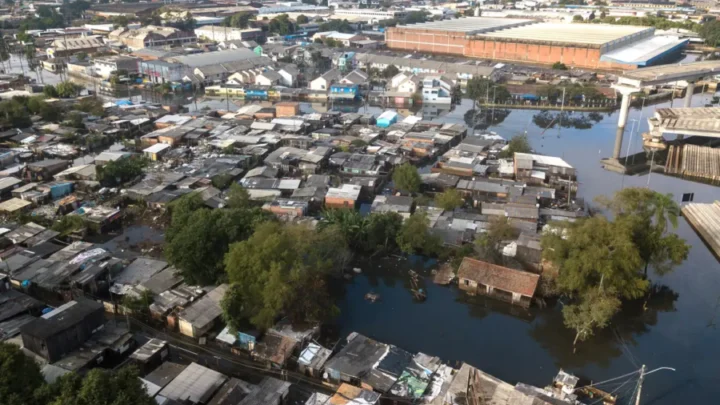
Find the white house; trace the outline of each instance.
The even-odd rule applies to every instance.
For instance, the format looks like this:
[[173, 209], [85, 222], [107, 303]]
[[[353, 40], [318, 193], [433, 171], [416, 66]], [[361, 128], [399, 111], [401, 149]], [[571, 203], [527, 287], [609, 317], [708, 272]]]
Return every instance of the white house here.
[[260, 85], [268, 86], [272, 86], [276, 85], [280, 83], [282, 79], [282, 77], [279, 73], [272, 70], [266, 70], [260, 74], [255, 77], [255, 84]]
[[117, 56], [95, 58], [93, 61], [93, 69], [97, 75], [103, 78], [108, 79], [113, 72], [121, 71], [125, 71], [129, 74], [133, 74], [138, 72], [139, 58], [124, 56]]
[[276, 72], [282, 77], [281, 83], [285, 86], [290, 87], [295, 87], [299, 73], [298, 69], [292, 66], [285, 66]]
[[393, 89], [398, 92], [410, 93], [414, 93], [418, 91], [421, 87], [422, 80], [418, 76], [414, 75], [409, 75]]
[[428, 76], [424, 78], [422, 83], [423, 89], [422, 93], [423, 97], [423, 102], [427, 103], [442, 104], [450, 104], [452, 101], [452, 91], [453, 85], [452, 81], [442, 76]]
[[338, 81], [341, 76], [340, 72], [336, 69], [331, 69], [321, 76], [317, 78], [310, 82], [310, 89], [315, 90], [328, 90], [332, 84]]

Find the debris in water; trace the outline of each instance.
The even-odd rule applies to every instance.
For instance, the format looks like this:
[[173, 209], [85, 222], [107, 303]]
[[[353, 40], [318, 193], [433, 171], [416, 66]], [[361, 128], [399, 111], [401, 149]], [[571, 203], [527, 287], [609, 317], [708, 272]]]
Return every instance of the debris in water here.
[[376, 293], [372, 292], [370, 292], [365, 295], [365, 299], [369, 301], [374, 303], [375, 302], [380, 298], [380, 295]]
[[360, 274], [362, 272], [361, 268], [356, 267], [354, 269], [353, 267], [353, 271], [357, 274]]

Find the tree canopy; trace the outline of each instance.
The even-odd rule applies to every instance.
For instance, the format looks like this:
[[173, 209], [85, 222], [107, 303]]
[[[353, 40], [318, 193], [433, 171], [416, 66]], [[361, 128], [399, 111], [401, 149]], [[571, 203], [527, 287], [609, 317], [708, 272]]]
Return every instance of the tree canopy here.
[[260, 329], [270, 328], [281, 315], [287, 316], [294, 322], [321, 322], [333, 317], [337, 312], [327, 285], [328, 275], [341, 268], [348, 257], [347, 247], [337, 228], [329, 227], [317, 231], [302, 225], [286, 225], [275, 222], [266, 222], [258, 226], [250, 239], [232, 244], [225, 260], [225, 266], [231, 287], [222, 302], [224, 318], [235, 329], [246, 319]]
[[631, 229], [633, 240], [638, 249], [644, 268], [645, 276], [650, 265], [659, 274], [667, 274], [688, 257], [690, 247], [686, 242], [670, 231], [677, 229], [680, 212], [680, 208], [673, 198], [672, 194], [662, 194], [646, 188], [629, 187], [618, 191], [611, 200], [602, 198], [598, 199], [599, 203], [613, 212], [616, 217], [616, 221], [624, 224]]
[[512, 158], [515, 153], [530, 153], [532, 150], [527, 135], [523, 134], [521, 135], [517, 135], [512, 138], [508, 144], [508, 147], [500, 152], [500, 158]]
[[293, 22], [289, 18], [288, 14], [282, 14], [272, 19], [271, 19], [268, 25], [268, 30], [272, 33], [280, 35], [287, 35], [291, 34], [295, 32], [295, 28]]
[[398, 68], [394, 65], [390, 64], [392, 65], [389, 65], [384, 69], [382, 73], [384, 78], [391, 78], [395, 76], [400, 72]]
[[324, 212], [324, 221], [319, 224], [320, 229], [330, 226], [336, 227], [343, 236], [348, 247], [354, 251], [365, 254], [390, 253], [397, 249], [396, 238], [402, 226], [403, 220], [402, 216], [394, 212], [372, 213], [367, 216], [362, 216], [357, 210], [343, 209], [335, 209]]
[[139, 378], [138, 370], [134, 367], [125, 367], [115, 371], [92, 369], [84, 378], [76, 373], [70, 373], [59, 378], [52, 384], [46, 383], [37, 363], [22, 352], [18, 346], [0, 341], [0, 405], [151, 405], [156, 402], [148, 395]]
[[[347, 20], [343, 20], [333, 19], [319, 25], [319, 31], [322, 32], [335, 31], [343, 33], [352, 33], [356, 31], [351, 27], [349, 22]], [[297, 23], [300, 24], [299, 18]]]
[[464, 200], [462, 195], [456, 188], [452, 188], [439, 193], [435, 196], [435, 202], [437, 206], [445, 210], [450, 211], [460, 207], [464, 204]]
[[699, 35], [701, 36], [707, 45], [713, 46], [717, 47], [720, 43], [720, 21], [716, 20], [712, 20], [714, 21], [707, 22], [701, 25], [698, 30]]
[[414, 193], [419, 191], [421, 183], [421, 179], [416, 167], [409, 163], [405, 163], [395, 168], [392, 177], [392, 179], [395, 185], [395, 188], [409, 193]]
[[442, 246], [441, 240], [430, 232], [430, 222], [427, 216], [427, 213], [423, 211], [416, 212], [404, 221], [397, 237], [397, 244], [404, 253], [409, 254], [422, 254], [432, 256], [439, 254]]
[[188, 282], [201, 285], [208, 285], [225, 280], [223, 260], [231, 244], [248, 238], [258, 224], [269, 219], [271, 215], [263, 210], [240, 203], [240, 198], [236, 196], [230, 201], [234, 208], [216, 209], [212, 210], [204, 205], [199, 193], [191, 193], [172, 203], [170, 207], [171, 215], [171, 223], [166, 234], [165, 254], [169, 262], [173, 264]]
[[110, 187], [116, 186], [124, 183], [142, 174], [144, 169], [148, 163], [147, 159], [136, 157], [128, 157], [109, 162], [102, 166], [97, 166], [96, 169], [98, 181], [105, 186]]
[[43, 377], [37, 364], [29, 357], [22, 352], [18, 346], [8, 343], [0, 342], [0, 405], [18, 405], [35, 404], [34, 397], [35, 391], [41, 387], [44, 383]]
[[489, 103], [501, 102], [512, 98], [506, 87], [499, 85], [492, 80], [479, 77], [474, 77], [467, 81], [466, 91], [469, 98], [477, 102], [484, 100]]

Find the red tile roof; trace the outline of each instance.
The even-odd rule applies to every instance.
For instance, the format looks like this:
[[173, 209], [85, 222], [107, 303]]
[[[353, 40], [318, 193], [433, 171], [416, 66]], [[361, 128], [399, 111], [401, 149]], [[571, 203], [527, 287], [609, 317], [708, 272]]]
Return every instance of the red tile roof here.
[[534, 295], [539, 279], [539, 275], [509, 268], [466, 257], [463, 260], [458, 270], [458, 278], [472, 280], [485, 285], [530, 297]]

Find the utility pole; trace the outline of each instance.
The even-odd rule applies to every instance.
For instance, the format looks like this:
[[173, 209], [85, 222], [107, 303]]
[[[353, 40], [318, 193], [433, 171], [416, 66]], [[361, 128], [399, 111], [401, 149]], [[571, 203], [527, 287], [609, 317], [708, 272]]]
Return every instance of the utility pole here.
[[642, 386], [645, 374], [645, 365], [643, 364], [641, 368], [638, 383], [637, 397], [636, 398], [635, 405], [640, 405], [640, 400], [641, 396]]

